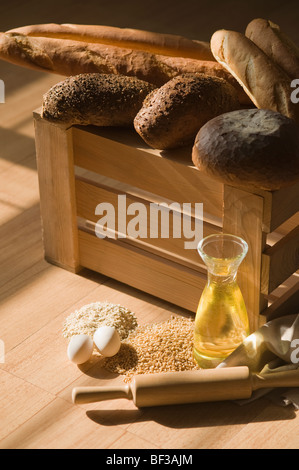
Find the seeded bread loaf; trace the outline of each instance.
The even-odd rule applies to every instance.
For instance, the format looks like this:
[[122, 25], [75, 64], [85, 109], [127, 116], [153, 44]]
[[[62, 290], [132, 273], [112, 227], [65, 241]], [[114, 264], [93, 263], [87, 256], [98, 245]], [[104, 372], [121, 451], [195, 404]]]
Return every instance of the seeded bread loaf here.
[[280, 27], [269, 20], [258, 18], [249, 23], [246, 29], [245, 35], [252, 41], [269, 57], [292, 79], [299, 78], [299, 49], [285, 33], [281, 31]]
[[134, 128], [147, 144], [154, 148], [161, 149], [166, 149], [180, 147], [193, 142], [197, 132], [201, 126], [214, 117], [225, 112], [240, 108], [235, 89], [223, 79], [216, 77], [211, 77], [200, 74], [184, 74], [174, 78], [148, 95], [134, 120]]
[[90, 124], [100, 126], [127, 126], [132, 125], [134, 117], [140, 108], [146, 95], [154, 89], [153, 85], [133, 77], [99, 74], [96, 73], [92, 74], [82, 74], [68, 78], [52, 87], [43, 97], [42, 117], [54, 123], [89, 125]]
[[98, 73], [134, 76], [140, 79], [160, 86], [175, 76], [185, 72], [192, 73], [199, 72], [208, 75], [224, 78], [236, 88], [240, 101], [248, 104], [249, 98], [231, 74], [215, 61], [205, 61], [188, 58], [157, 55], [150, 52], [96, 43], [89, 43], [81, 41], [40, 37], [31, 37], [15, 33], [0, 33], [0, 59], [8, 61], [17, 65], [66, 76], [77, 75], [83, 73]]
[[287, 74], [274, 63], [260, 48], [244, 35], [235, 31], [219, 30], [212, 35], [211, 42], [211, 49], [217, 61], [233, 75], [243, 88], [257, 108], [267, 109], [279, 112], [299, 123], [299, 108], [290, 100], [291, 92], [290, 79]]
[[298, 128], [292, 119], [274, 111], [257, 109], [243, 109], [224, 114], [211, 120], [202, 127], [196, 137], [192, 152], [192, 160], [196, 167], [224, 183], [246, 186], [253, 186], [268, 190], [276, 190], [289, 185], [299, 180], [299, 133]]

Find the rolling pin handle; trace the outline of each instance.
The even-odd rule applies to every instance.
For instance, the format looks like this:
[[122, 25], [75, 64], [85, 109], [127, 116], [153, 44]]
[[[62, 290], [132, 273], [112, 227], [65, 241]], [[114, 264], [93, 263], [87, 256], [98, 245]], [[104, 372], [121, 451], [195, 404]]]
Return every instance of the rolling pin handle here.
[[265, 388], [277, 388], [281, 387], [285, 388], [290, 387], [299, 387], [299, 369], [292, 369], [286, 370], [278, 372], [273, 371], [263, 375], [261, 374], [252, 374], [252, 385], [254, 390]]
[[125, 398], [131, 400], [133, 399], [131, 389], [129, 385], [119, 385], [117, 386], [111, 386], [89, 387], [77, 387], [73, 388], [72, 393], [72, 399], [73, 403], [78, 404], [97, 402], [107, 400], [121, 398]]

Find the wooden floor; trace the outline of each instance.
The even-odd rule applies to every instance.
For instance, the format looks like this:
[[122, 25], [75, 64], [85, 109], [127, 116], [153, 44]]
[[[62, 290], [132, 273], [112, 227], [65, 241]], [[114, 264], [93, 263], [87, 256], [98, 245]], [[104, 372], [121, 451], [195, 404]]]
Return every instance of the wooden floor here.
[[[167, 319], [173, 313], [186, 313], [168, 304], [104, 277], [88, 272], [75, 275], [48, 264], [43, 259], [42, 238], [39, 207], [39, 194], [35, 156], [32, 111], [41, 105], [42, 94], [62, 77], [35, 72], [0, 62], [0, 77], [6, 84], [6, 103], [0, 105], [0, 339], [5, 348], [5, 361], [0, 366], [0, 448], [35, 448], [176, 449], [299, 448], [299, 414], [290, 406], [283, 408], [274, 405], [265, 398], [242, 407], [230, 402], [162, 407], [139, 410], [129, 401], [119, 400], [87, 405], [72, 405], [71, 388], [76, 385], [95, 385], [113, 379], [96, 363], [79, 368], [67, 360], [66, 341], [62, 336], [62, 324], [69, 313], [89, 302], [106, 300], [127, 306], [135, 312], [140, 323]], [[221, 27], [243, 29], [250, 20], [258, 16], [268, 17], [282, 25], [299, 42], [297, 1], [277, 2], [273, 1], [229, 2], [198, 1], [172, 2], [151, 1], [151, 18], [140, 2], [132, 1], [126, 2], [96, 1], [74, 2], [63, 0], [40, 3], [34, 0], [26, 2], [16, 0], [0, 6], [1, 30], [39, 22], [81, 22], [133, 27], [180, 34], [208, 40], [213, 31]]]

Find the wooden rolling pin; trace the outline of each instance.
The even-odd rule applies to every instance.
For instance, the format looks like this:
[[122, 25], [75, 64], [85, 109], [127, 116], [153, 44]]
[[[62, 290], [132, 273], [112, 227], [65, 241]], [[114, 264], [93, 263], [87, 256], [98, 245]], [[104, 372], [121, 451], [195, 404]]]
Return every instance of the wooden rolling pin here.
[[143, 407], [178, 404], [213, 401], [232, 400], [250, 398], [253, 391], [261, 388], [294, 387], [299, 387], [299, 370], [293, 370], [275, 373], [263, 376], [251, 373], [246, 365], [237, 367], [222, 368], [188, 371], [138, 375], [133, 378], [130, 384], [93, 387], [77, 387], [73, 389], [72, 396], [73, 402], [78, 404], [95, 402], [105, 400], [121, 398], [132, 400], [137, 407]]

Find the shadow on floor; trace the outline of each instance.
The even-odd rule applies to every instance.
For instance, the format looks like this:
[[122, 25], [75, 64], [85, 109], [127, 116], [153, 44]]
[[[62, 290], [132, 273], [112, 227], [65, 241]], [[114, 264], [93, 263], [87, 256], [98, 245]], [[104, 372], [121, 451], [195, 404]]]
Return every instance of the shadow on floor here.
[[257, 422], [279, 421], [292, 419], [296, 417], [296, 413], [294, 409], [291, 405], [286, 407], [270, 406], [268, 400], [263, 398], [254, 402], [241, 406], [236, 403], [230, 402], [202, 403], [179, 405], [159, 406], [133, 410], [90, 410], [86, 412], [87, 416], [93, 421], [101, 425], [110, 426], [129, 424], [131, 423], [153, 421], [158, 423], [163, 426], [177, 429], [222, 426], [226, 426], [238, 424], [247, 424], [252, 421]]
[[[34, 139], [27, 136], [20, 134], [14, 130], [8, 129], [0, 128], [0, 142], [2, 142], [0, 150], [0, 158], [8, 161], [12, 163], [16, 163], [27, 167], [31, 169], [36, 170], [35, 148], [35, 143]], [[20, 154], [20, 147], [22, 150], [22, 154]], [[32, 159], [27, 157], [32, 156]]]
[[189, 318], [191, 314], [194, 315], [194, 313], [163, 300], [150, 294], [148, 294], [142, 291], [120, 282], [108, 277], [103, 282], [103, 275], [97, 273], [88, 269], [84, 268], [77, 275], [81, 276], [87, 279], [92, 281], [97, 282], [102, 285], [106, 285], [113, 281], [113, 289], [118, 292], [133, 296], [150, 304], [157, 307], [167, 309], [171, 315], [171, 313], [175, 314], [178, 313], [181, 315]]

